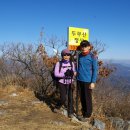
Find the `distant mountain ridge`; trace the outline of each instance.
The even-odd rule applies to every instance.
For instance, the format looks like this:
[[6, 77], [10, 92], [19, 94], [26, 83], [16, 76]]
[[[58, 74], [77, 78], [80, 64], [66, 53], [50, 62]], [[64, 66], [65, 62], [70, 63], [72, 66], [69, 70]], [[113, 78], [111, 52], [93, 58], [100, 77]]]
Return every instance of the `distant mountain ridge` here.
[[116, 64], [120, 64], [121, 65], [130, 67], [130, 60], [111, 60], [105, 59], [102, 61], [109, 63], [110, 63], [114, 64], [112, 63]]
[[113, 65], [115, 66], [116, 70], [114, 74], [116, 76], [120, 77], [129, 78], [130, 81], [130, 66], [129, 66], [122, 64], [114, 63]]
[[130, 67], [130, 60], [115, 60], [114, 62], [124, 66], [126, 66]]
[[114, 61], [108, 62], [107, 60], [108, 65], [110, 62], [110, 66], [113, 66], [117, 69], [108, 77], [110, 78], [106, 79], [106, 83], [107, 82], [113, 86], [119, 88], [120, 88], [125, 91], [128, 92], [126, 91], [130, 91], [130, 61], [118, 60], [119, 61]]

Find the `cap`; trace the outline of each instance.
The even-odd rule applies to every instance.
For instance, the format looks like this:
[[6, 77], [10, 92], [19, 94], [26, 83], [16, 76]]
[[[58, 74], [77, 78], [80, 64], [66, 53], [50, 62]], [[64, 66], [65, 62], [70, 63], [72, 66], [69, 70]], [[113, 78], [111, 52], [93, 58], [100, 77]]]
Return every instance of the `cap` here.
[[64, 49], [63, 51], [62, 49], [61, 55], [63, 56], [65, 54], [71, 54], [71, 53], [68, 49]]
[[91, 46], [91, 45], [87, 40], [83, 40], [80, 44], [81, 47], [84, 47]]

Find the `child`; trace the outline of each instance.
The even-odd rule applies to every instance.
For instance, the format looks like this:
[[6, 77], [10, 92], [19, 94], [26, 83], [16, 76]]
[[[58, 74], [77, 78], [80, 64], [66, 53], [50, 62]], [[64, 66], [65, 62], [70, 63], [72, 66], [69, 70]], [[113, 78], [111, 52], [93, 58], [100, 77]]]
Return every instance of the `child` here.
[[92, 111], [92, 89], [96, 88], [95, 87], [95, 83], [96, 83], [98, 67], [97, 62], [97, 56], [96, 56], [90, 52], [91, 46], [91, 45], [87, 40], [83, 40], [80, 44], [81, 55], [80, 53], [79, 55], [78, 62], [77, 79], [78, 87], [80, 91], [80, 98], [82, 107], [82, 111], [83, 117], [81, 117], [78, 119], [82, 121], [86, 121], [91, 117]]
[[[57, 105], [57, 108], [53, 110], [55, 111], [53, 112], [58, 112], [63, 105], [65, 105], [66, 99], [67, 101], [66, 96], [68, 97], [68, 102], [67, 106], [68, 110], [68, 117], [72, 118], [73, 116], [73, 90], [72, 88], [73, 76], [75, 72], [75, 68], [74, 63], [70, 60], [71, 56], [71, 54], [69, 50], [67, 49], [63, 49], [61, 53], [62, 59], [60, 62], [57, 62], [55, 68], [54, 73], [55, 77], [58, 77], [59, 78], [58, 85], [60, 92], [60, 101]], [[60, 66], [61, 63], [61, 68]]]

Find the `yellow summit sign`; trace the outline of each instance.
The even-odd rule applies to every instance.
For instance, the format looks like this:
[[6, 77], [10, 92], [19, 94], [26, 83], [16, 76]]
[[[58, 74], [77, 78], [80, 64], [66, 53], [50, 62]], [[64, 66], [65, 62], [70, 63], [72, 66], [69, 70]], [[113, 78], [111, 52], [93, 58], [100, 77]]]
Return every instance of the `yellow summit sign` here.
[[89, 29], [82, 28], [70, 27], [68, 29], [68, 46], [69, 50], [76, 50], [78, 46], [79, 46], [81, 41], [84, 40], [89, 40]]

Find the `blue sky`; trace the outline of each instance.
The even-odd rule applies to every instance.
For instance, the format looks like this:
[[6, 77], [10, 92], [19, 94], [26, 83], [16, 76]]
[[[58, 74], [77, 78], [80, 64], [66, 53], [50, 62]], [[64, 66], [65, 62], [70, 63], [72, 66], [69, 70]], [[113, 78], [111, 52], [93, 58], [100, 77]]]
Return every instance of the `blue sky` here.
[[67, 41], [67, 28], [70, 26], [85, 28], [88, 28], [90, 31], [90, 41], [96, 41], [94, 40], [100, 41], [106, 44], [106, 51], [101, 54], [99, 58], [104, 59], [130, 59], [130, 0], [0, 0], [0, 44], [3, 44], [5, 42], [16, 42], [33, 43], [37, 43], [39, 38], [39, 34], [43, 26], [44, 28], [44, 37], [50, 37], [51, 35], [55, 35], [60, 38], [65, 38]]

